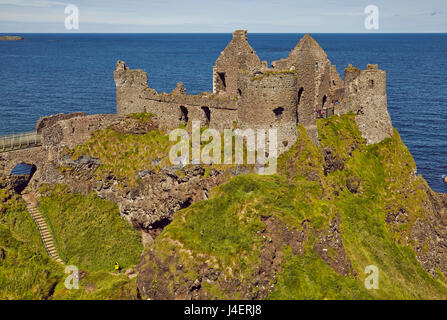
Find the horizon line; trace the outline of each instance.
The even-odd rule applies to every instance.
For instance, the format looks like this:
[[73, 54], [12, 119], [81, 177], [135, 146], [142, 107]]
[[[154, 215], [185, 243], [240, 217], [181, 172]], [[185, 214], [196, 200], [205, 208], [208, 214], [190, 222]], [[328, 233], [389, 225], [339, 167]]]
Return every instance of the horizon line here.
[[[72, 34], [72, 35], [95, 34], [232, 34], [232, 32], [6, 32], [0, 31], [0, 35], [27, 34], [56, 34], [67, 35]], [[348, 34], [369, 35], [392, 34], [447, 34], [447, 32], [443, 32], [439, 31], [440, 32], [248, 32], [248, 34]], [[239, 29], [242, 30], [248, 30], [246, 29]]]

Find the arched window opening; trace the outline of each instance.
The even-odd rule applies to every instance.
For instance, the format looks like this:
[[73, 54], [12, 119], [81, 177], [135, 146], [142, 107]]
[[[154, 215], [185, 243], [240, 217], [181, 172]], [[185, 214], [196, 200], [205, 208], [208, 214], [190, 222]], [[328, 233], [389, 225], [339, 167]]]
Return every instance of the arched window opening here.
[[305, 88], [301, 87], [298, 92], [298, 100], [297, 102], [299, 106], [301, 101], [301, 100], [304, 89]]
[[277, 107], [279, 108], [275, 108], [273, 111], [275, 115], [276, 120], [281, 120], [284, 110], [284, 108], [282, 107]]
[[322, 109], [324, 109], [327, 101], [327, 96], [324, 96], [322, 102]]
[[373, 89], [374, 87], [374, 80], [370, 80], [370, 88]]
[[211, 119], [210, 108], [205, 106], [203, 108], [202, 106], [203, 113], [204, 111], [205, 121], [205, 125], [208, 126], [209, 126]]
[[187, 123], [189, 119], [188, 116], [188, 111], [186, 107], [184, 106], [180, 106], [180, 116], [179, 120], [185, 123]]
[[217, 72], [217, 80], [218, 88], [221, 90], [225, 91], [226, 89], [226, 73], [224, 72]]

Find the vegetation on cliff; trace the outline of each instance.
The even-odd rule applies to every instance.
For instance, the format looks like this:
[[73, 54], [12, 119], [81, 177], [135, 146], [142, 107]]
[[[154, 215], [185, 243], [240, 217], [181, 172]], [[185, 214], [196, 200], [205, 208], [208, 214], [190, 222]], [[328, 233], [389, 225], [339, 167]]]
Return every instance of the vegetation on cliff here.
[[38, 230], [31, 217], [26, 210], [25, 204], [18, 195], [13, 195], [8, 189], [0, 189], [0, 300], [11, 299], [47, 299], [50, 297], [54, 287], [61, 278], [61, 267], [47, 256], [39, 236]]
[[78, 194], [68, 193], [64, 186], [57, 186], [52, 191], [40, 190], [45, 196], [40, 199], [39, 210], [45, 213], [50, 221], [61, 250], [68, 260], [68, 264], [75, 265], [79, 268], [91, 271], [113, 271], [115, 262], [119, 263], [121, 267], [126, 268], [137, 264], [142, 250], [141, 234], [120, 216], [117, 206], [113, 203], [99, 198], [94, 194], [85, 196]]
[[[100, 130], [94, 133], [87, 143], [78, 146], [76, 149], [71, 151], [71, 155], [75, 160], [85, 154], [99, 159], [102, 164], [97, 172], [98, 179], [105, 177], [109, 174], [113, 174], [118, 180], [124, 180], [128, 183], [132, 184], [138, 179], [137, 172], [144, 170], [158, 170], [164, 166], [169, 164], [169, 148], [174, 144], [169, 141], [169, 136], [164, 132], [157, 130], [148, 130], [143, 134], [134, 134], [118, 128], [113, 127], [104, 130]], [[152, 125], [153, 114], [147, 113], [140, 113], [138, 114], [131, 114], [127, 117], [131, 120], [136, 120], [140, 125], [144, 126], [148, 124]]]
[[52, 188], [45, 188], [41, 190], [46, 196], [41, 199], [40, 209], [44, 211], [50, 220], [62, 252], [68, 259], [68, 264], [77, 266], [80, 270], [81, 278], [79, 290], [66, 290], [64, 283], [67, 276], [64, 272], [64, 267], [49, 258], [44, 249], [38, 231], [19, 195], [13, 195], [5, 189], [0, 190], [0, 299], [136, 299], [138, 295], [135, 278], [131, 279], [126, 275], [113, 275], [115, 262], [119, 263], [124, 270], [138, 263], [142, 247], [140, 233], [121, 218], [116, 205], [92, 195], [85, 196], [67, 193], [65, 186], [56, 186]]
[[[294, 299], [442, 299], [447, 297], [447, 287], [442, 266], [419, 263], [422, 255], [429, 253], [428, 238], [416, 239], [414, 230], [420, 224], [428, 224], [434, 209], [430, 206], [432, 193], [424, 179], [417, 174], [414, 160], [397, 133], [378, 144], [367, 145], [356, 125], [354, 114], [318, 120], [319, 146], [314, 145], [303, 127], [299, 127], [299, 140], [278, 159], [278, 174], [270, 176], [247, 174], [234, 177], [224, 184], [212, 190], [208, 200], [195, 203], [175, 214], [175, 218], [144, 252], [140, 236], [119, 214], [117, 206], [96, 196], [69, 193], [66, 187], [60, 185], [41, 188], [40, 208], [48, 216], [61, 249], [70, 263], [82, 269], [81, 290], [65, 290], [63, 282], [64, 276], [62, 268], [46, 257], [36, 229], [20, 198], [0, 189], [0, 298], [55, 299], [130, 299], [141, 298]], [[155, 170], [162, 165], [171, 144], [165, 134], [157, 130], [139, 134], [124, 133], [112, 128], [96, 132], [89, 141], [72, 152], [74, 158], [87, 154], [99, 158], [102, 164], [97, 173], [100, 177], [111, 173], [125, 183], [134, 183], [140, 170]], [[379, 288], [370, 290], [365, 288], [366, 267], [372, 265], [379, 269]], [[139, 262], [137, 279], [111, 273], [115, 261], [125, 268], [130, 268]], [[145, 123], [152, 118], [143, 114], [131, 117]]]
[[[318, 124], [320, 143], [318, 147], [312, 144], [304, 129], [300, 127], [300, 138], [291, 149], [279, 158], [279, 175], [271, 176], [246, 175], [237, 177], [213, 191], [210, 200], [197, 203], [177, 213], [175, 219], [156, 240], [152, 247], [147, 250], [140, 266], [139, 286], [147, 289], [142, 294], [153, 297], [247, 298], [298, 299], [438, 299], [447, 297], [447, 289], [442, 277], [436, 279], [424, 270], [416, 258], [414, 247], [407, 233], [414, 221], [427, 215], [423, 205], [428, 199], [426, 183], [422, 177], [416, 175], [415, 163], [395, 130], [393, 137], [375, 145], [367, 146], [355, 123], [353, 115], [320, 120]], [[366, 277], [365, 268], [371, 264], [379, 268], [379, 290], [366, 290], [364, 283]], [[408, 222], [396, 230], [386, 222], [388, 216], [398, 209], [403, 209], [409, 215]], [[277, 234], [294, 232], [296, 243]], [[212, 268], [213, 275], [206, 274]], [[266, 273], [268, 281], [261, 276]], [[264, 265], [273, 265], [271, 270]]]

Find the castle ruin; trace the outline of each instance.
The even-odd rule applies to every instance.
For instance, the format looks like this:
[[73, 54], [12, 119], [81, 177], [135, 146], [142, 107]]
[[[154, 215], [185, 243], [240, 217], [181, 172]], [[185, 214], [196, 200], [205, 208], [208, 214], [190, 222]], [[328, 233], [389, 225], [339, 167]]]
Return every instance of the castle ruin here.
[[283, 152], [296, 142], [298, 134], [297, 125], [302, 124], [306, 129], [313, 142], [318, 144], [318, 133], [316, 125], [316, 119], [333, 115], [340, 115], [350, 112], [356, 113], [356, 120], [363, 136], [369, 144], [377, 143], [393, 134], [391, 120], [387, 110], [386, 81], [386, 72], [378, 69], [378, 65], [369, 65], [365, 71], [351, 66], [346, 67], [344, 81], [319, 44], [308, 34], [304, 36], [286, 58], [273, 62], [269, 68], [267, 61], [261, 61], [247, 40], [247, 30], [238, 30], [233, 33], [233, 38], [218, 58], [213, 69], [213, 92], [204, 92], [198, 95], [188, 95], [181, 82], [171, 93], [160, 93], [149, 87], [147, 73], [142, 70], [131, 70], [123, 61], [118, 61], [114, 76], [116, 87], [118, 116], [147, 111], [157, 115], [162, 129], [173, 129], [183, 125], [188, 126], [193, 120], [199, 120], [203, 125], [219, 130], [237, 128], [267, 129], [275, 127], [278, 131], [278, 140], [279, 152]]

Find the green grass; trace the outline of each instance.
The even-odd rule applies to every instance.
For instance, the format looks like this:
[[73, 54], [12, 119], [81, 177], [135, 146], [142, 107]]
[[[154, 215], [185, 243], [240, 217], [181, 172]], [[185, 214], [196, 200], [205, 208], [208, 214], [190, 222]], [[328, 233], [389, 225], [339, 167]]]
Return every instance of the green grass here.
[[87, 272], [86, 277], [80, 281], [80, 290], [67, 290], [64, 285], [65, 278], [69, 275], [64, 273], [64, 267], [49, 258], [44, 249], [36, 225], [26, 210], [25, 204], [18, 195], [13, 195], [5, 189], [0, 189], [0, 300], [27, 299], [31, 300], [54, 299], [138, 299], [138, 294], [135, 279], [129, 279], [125, 274], [117, 275], [110, 273], [115, 262], [119, 262], [123, 269], [133, 266], [139, 262], [139, 256], [142, 250], [140, 234], [121, 218], [115, 205], [91, 195], [83, 196], [66, 193], [66, 188], [57, 185], [57, 188], [44, 190], [49, 195], [43, 199], [42, 206], [46, 208], [64, 253], [70, 257], [68, 264], [76, 265], [79, 269]]
[[[259, 255], [262, 243], [260, 234], [265, 228], [261, 216], [273, 216], [293, 229], [302, 230], [301, 222], [308, 219], [313, 230], [325, 230], [334, 217], [341, 216], [340, 228], [344, 248], [356, 274], [346, 277], [338, 274], [322, 260], [314, 250], [313, 245], [316, 240], [312, 231], [304, 244], [305, 254], [295, 255], [287, 246], [282, 249], [284, 256], [277, 283], [269, 299], [447, 299], [447, 289], [443, 281], [435, 279], [425, 272], [417, 260], [410, 241], [403, 242], [416, 218], [424, 218], [423, 203], [427, 201], [426, 182], [420, 177], [414, 177], [415, 163], [396, 131], [393, 137], [375, 145], [367, 146], [355, 123], [353, 114], [341, 117], [336, 116], [318, 121], [320, 146], [313, 146], [303, 127], [299, 127], [300, 137], [295, 145], [278, 159], [278, 175], [272, 176], [247, 175], [235, 177], [226, 184], [214, 189], [209, 200], [197, 203], [177, 213], [174, 220], [156, 240], [152, 248], [157, 260], [146, 262], [146, 267], [161, 270], [159, 263], [167, 263], [175, 275], [171, 280], [180, 282], [197, 278], [200, 265], [205, 264], [223, 272], [227, 276], [249, 281], [253, 272], [260, 262]], [[409, 215], [409, 221], [400, 232], [393, 231], [385, 221], [387, 212], [403, 207]], [[325, 148], [330, 148], [345, 164], [345, 169], [325, 175], [323, 171], [324, 159], [322, 155]], [[379, 290], [367, 290], [364, 285], [366, 275], [364, 271], [369, 264], [379, 267]], [[206, 284], [205, 289], [215, 297], [230, 298], [218, 284]], [[357, 177], [360, 181], [359, 193], [353, 194], [347, 188], [347, 179]], [[179, 263], [184, 265], [183, 274], [176, 273], [174, 266]]]
[[[127, 134], [120, 133], [109, 128], [102, 130], [96, 131], [86, 143], [78, 146], [72, 150], [66, 150], [75, 161], [84, 155], [100, 159], [101, 164], [96, 172], [96, 178], [100, 180], [110, 175], [112, 175], [117, 178], [119, 185], [123, 188], [134, 185], [138, 182], [138, 177], [137, 173], [143, 170], [147, 170], [157, 172], [163, 168], [173, 166], [169, 158], [169, 154], [171, 147], [175, 145], [178, 141], [169, 141], [169, 135], [165, 132], [157, 130], [153, 130], [143, 135]], [[155, 115], [148, 113], [135, 113], [128, 116], [145, 122], [150, 121]], [[227, 174], [231, 169], [236, 167], [236, 165], [213, 164], [212, 167]], [[222, 132], [221, 139], [220, 158], [223, 164], [224, 158], [224, 137]], [[202, 138], [200, 146], [201, 152], [211, 143], [213, 139], [205, 141]], [[60, 173], [70, 172], [71, 167], [58, 167]], [[233, 136], [232, 141], [232, 149], [233, 163], [235, 156], [235, 139]], [[192, 139], [189, 146], [189, 159], [192, 159]], [[247, 156], [246, 143], [243, 147], [243, 156], [245, 160]], [[208, 128], [200, 127], [201, 134]], [[213, 149], [210, 153], [211, 157], [214, 153]], [[185, 125], [179, 129], [186, 129]], [[247, 167], [253, 168], [254, 164]], [[189, 132], [190, 137], [193, 135]]]
[[125, 275], [114, 275], [107, 272], [92, 272], [94, 273], [89, 273], [80, 281], [78, 290], [67, 290], [62, 281], [56, 286], [54, 294], [52, 298], [55, 300], [134, 300], [138, 299], [138, 293], [136, 285], [136, 278], [130, 279]]
[[354, 276], [344, 277], [339, 275], [324, 262], [320, 258], [312, 249], [307, 250], [304, 256], [297, 256], [293, 254], [289, 248], [285, 248], [284, 262], [282, 265], [283, 270], [279, 275], [277, 284], [274, 292], [270, 295], [269, 299], [274, 300], [318, 300], [341, 299], [371, 299], [372, 297], [369, 291], [365, 289], [361, 282], [356, 280]]
[[[173, 143], [169, 141], [169, 136], [163, 132], [156, 130], [151, 131], [143, 135], [126, 134], [122, 134], [110, 129], [105, 129], [94, 133], [87, 143], [81, 145], [70, 151], [71, 156], [76, 159], [86, 154], [99, 159], [102, 164], [97, 171], [98, 179], [102, 178], [111, 173], [120, 180], [125, 180], [129, 183], [135, 183], [137, 179], [136, 174], [142, 170], [158, 170], [163, 167], [170, 164], [168, 155], [169, 150]], [[153, 163], [154, 160], [162, 160], [158, 163]]]
[[[303, 244], [304, 254], [295, 254], [286, 245], [277, 254], [283, 257], [275, 288], [268, 299], [447, 299], [445, 276], [435, 279], [423, 270], [416, 258], [411, 239], [411, 229], [416, 221], [428, 218], [423, 205], [429, 201], [428, 186], [422, 177], [414, 175], [416, 168], [413, 158], [395, 130], [394, 136], [378, 144], [367, 146], [355, 123], [355, 115], [349, 114], [342, 117], [335, 116], [317, 121], [321, 141], [319, 146], [313, 145], [304, 128], [299, 126], [300, 136], [296, 144], [278, 159], [278, 175], [262, 176], [251, 174], [235, 177], [212, 191], [209, 200], [196, 203], [176, 213], [175, 218], [147, 250], [152, 250], [154, 258], [143, 261], [144, 268], [151, 268], [157, 272], [152, 285], [156, 290], [167, 278], [171, 281], [167, 287], [172, 293], [175, 283], [184, 286], [197, 278], [204, 266], [220, 271], [227, 279], [237, 278], [244, 283], [252, 283], [254, 272], [261, 262], [260, 255], [265, 241], [262, 236], [266, 226], [262, 218], [273, 217], [293, 230], [304, 231], [302, 221], [309, 221], [310, 228]], [[24, 209], [23, 202], [0, 189], [0, 217], [0, 248], [6, 249], [6, 259], [0, 262], [0, 298], [47, 298], [55, 285], [53, 299], [132, 299], [137, 297], [135, 279], [109, 274], [116, 260], [124, 267], [130, 267], [139, 262], [139, 255], [142, 249], [140, 235], [125, 221], [121, 218], [115, 205], [92, 194], [87, 196], [67, 193], [66, 188], [58, 186], [41, 191], [45, 194], [40, 205], [50, 219], [58, 241], [70, 263], [89, 272], [81, 283], [81, 290], [69, 291], [63, 287], [61, 271], [55, 266], [54, 272], [44, 253], [35, 227]], [[103, 164], [98, 173], [112, 172], [125, 180], [130, 180], [148, 161], [167, 154], [169, 147], [167, 139], [161, 132], [154, 131], [142, 136], [117, 134], [111, 130], [98, 131], [85, 145], [73, 151], [74, 158], [86, 153], [100, 158]], [[341, 223], [339, 227], [344, 249], [357, 275], [341, 276], [322, 260], [314, 248], [317, 232], [326, 230], [334, 217], [340, 217]], [[336, 157], [344, 162], [344, 170], [324, 174], [324, 148], [330, 148]], [[364, 271], [369, 264], [379, 267], [379, 290], [367, 290], [364, 285], [366, 275]], [[205, 282], [202, 287], [211, 297], [234, 299], [219, 282], [211, 283]], [[397, 230], [386, 224], [386, 215], [402, 209], [408, 216], [408, 221]], [[353, 178], [360, 180], [358, 193], [351, 193], [347, 187], [348, 180]], [[47, 276], [33, 278], [34, 273]], [[333, 256], [338, 253], [333, 250], [329, 252]]]
[[136, 230], [120, 216], [116, 205], [100, 198], [93, 194], [86, 196], [61, 192], [61, 189], [57, 189], [41, 199], [39, 209], [45, 212], [51, 223], [61, 250], [68, 260], [68, 264], [75, 265], [79, 268], [91, 271], [112, 271], [116, 261], [124, 268], [137, 264], [142, 248], [140, 232]]
[[152, 120], [157, 117], [155, 114], [146, 112], [143, 112], [139, 113], [132, 113], [127, 116], [129, 117], [138, 120], [139, 120], [143, 123], [146, 123]]
[[5, 189], [0, 189], [0, 300], [25, 299], [27, 300], [34, 299], [38, 300], [50, 298], [54, 287], [61, 278], [61, 267], [56, 263], [49, 259], [43, 247], [35, 224], [25, 209], [25, 205], [18, 195], [14, 196]]

